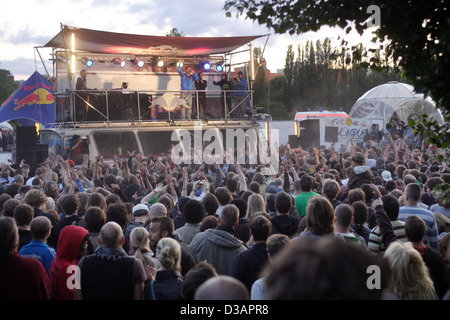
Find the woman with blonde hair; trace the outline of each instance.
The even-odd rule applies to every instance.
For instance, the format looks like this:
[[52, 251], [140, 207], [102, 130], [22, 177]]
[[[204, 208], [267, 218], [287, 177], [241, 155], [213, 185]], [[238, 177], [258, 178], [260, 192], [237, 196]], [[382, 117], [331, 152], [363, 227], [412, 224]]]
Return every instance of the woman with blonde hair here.
[[181, 247], [177, 241], [168, 237], [166, 237], [159, 240], [156, 249], [156, 256], [161, 266], [156, 273], [155, 279], [146, 284], [144, 291], [146, 300], [182, 300], [181, 290], [183, 282], [183, 278], [180, 272], [181, 270]]
[[387, 258], [391, 268], [392, 275], [390, 284], [385, 295], [385, 299], [390, 299], [413, 300], [437, 300], [438, 298], [434, 288], [433, 282], [429, 274], [429, 271], [420, 254], [413, 246], [410, 242], [404, 242], [397, 241], [389, 245], [384, 255]]
[[250, 220], [254, 217], [257, 212], [266, 212], [266, 207], [265, 203], [264, 198], [261, 194], [255, 194], [257, 193], [250, 195], [247, 201], [247, 210], [246, 217], [249, 221]]
[[153, 253], [150, 248], [149, 245], [148, 231], [143, 227], [134, 227], [130, 234], [130, 253], [137, 259], [141, 260], [144, 266], [145, 271], [146, 269], [147, 278], [146, 282], [153, 280], [155, 276], [157, 267], [156, 259], [153, 258]]

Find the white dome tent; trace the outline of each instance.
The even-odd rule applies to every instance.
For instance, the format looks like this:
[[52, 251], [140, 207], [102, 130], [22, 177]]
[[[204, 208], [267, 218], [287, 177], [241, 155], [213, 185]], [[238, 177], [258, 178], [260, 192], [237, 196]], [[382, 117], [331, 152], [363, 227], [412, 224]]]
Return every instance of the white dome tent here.
[[350, 118], [382, 119], [384, 124], [383, 126], [389, 122], [392, 117], [395, 117], [407, 124], [409, 118], [425, 113], [431, 118], [436, 120], [441, 125], [445, 122], [439, 109], [437, 109], [433, 100], [428, 97], [424, 99], [424, 95], [416, 93], [413, 86], [408, 84], [393, 81], [382, 85], [375, 87], [368, 91], [357, 100], [351, 109], [349, 115]]

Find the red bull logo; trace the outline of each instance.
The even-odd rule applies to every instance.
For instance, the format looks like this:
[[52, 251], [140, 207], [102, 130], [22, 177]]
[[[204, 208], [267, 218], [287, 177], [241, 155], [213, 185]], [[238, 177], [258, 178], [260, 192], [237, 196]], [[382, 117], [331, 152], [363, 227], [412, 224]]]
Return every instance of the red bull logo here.
[[14, 112], [15, 111], [25, 106], [25, 105], [42, 104], [49, 104], [54, 102], [54, 95], [50, 92], [45, 89], [41, 88], [35, 90], [30, 94], [19, 100], [18, 99], [14, 99], [14, 104], [17, 106], [14, 108]]

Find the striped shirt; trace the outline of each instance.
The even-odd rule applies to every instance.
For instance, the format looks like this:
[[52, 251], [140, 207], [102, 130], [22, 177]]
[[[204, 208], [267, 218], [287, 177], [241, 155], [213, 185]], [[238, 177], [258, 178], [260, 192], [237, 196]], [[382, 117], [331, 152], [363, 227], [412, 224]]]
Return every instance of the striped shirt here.
[[[383, 243], [382, 233], [378, 225], [371, 230], [369, 237], [369, 241], [367, 247], [371, 252], [377, 253], [384, 252], [386, 249]], [[391, 222], [393, 229], [394, 233], [398, 240], [405, 242], [407, 241], [404, 228], [405, 223], [402, 221], [396, 220]]]
[[425, 234], [423, 240], [424, 244], [428, 244], [431, 247], [436, 250], [437, 248], [438, 237], [439, 235], [436, 221], [434, 215], [431, 211], [424, 209], [418, 206], [402, 206], [399, 210], [399, 214], [398, 219], [404, 221], [405, 221], [408, 216], [415, 215], [421, 218], [425, 222], [426, 226]]

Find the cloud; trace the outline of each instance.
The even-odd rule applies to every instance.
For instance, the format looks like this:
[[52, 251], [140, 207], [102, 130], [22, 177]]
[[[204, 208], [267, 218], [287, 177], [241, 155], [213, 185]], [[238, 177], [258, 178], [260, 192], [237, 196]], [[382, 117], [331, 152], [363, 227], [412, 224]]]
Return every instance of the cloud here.
[[27, 44], [38, 45], [42, 45], [48, 42], [50, 39], [48, 35], [44, 35], [41, 33], [32, 32], [34, 31], [28, 26], [24, 28], [19, 30], [15, 33], [14, 33], [9, 36], [9, 40], [12, 44], [19, 45]]
[[[46, 72], [44, 67], [39, 59], [35, 61], [33, 58], [27, 58], [19, 57], [13, 60], [2, 60], [0, 65], [2, 69], [8, 70], [15, 76], [15, 80], [24, 80], [28, 78], [36, 70], [40, 73], [44, 75]], [[52, 73], [50, 65], [46, 65], [48, 72]]]
[[176, 28], [187, 36], [238, 36], [260, 34], [265, 28], [245, 19], [227, 18], [223, 9], [223, 1], [206, 1], [202, 0], [180, 1], [155, 0], [153, 1], [135, 2], [126, 9], [126, 13], [139, 16], [138, 24], [143, 25], [148, 24], [159, 27], [159, 34], [165, 34], [173, 28]]

